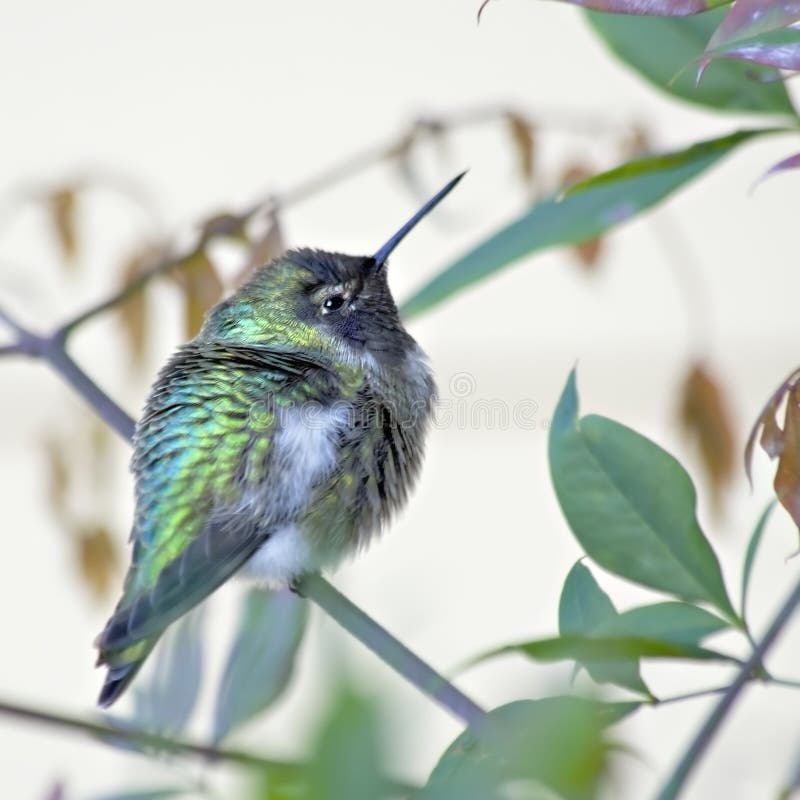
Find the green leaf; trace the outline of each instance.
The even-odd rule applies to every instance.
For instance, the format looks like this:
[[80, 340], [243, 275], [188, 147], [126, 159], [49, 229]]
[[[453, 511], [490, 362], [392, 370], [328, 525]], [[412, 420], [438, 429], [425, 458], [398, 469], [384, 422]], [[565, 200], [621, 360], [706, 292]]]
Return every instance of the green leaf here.
[[696, 494], [691, 479], [678, 461], [651, 441], [630, 429], [611, 420], [593, 415], [578, 419], [578, 397], [573, 369], [558, 405], [550, 428], [549, 453], [551, 475], [561, 508], [573, 532], [588, 555], [599, 565], [620, 576], [691, 602], [698, 601], [711, 603], [737, 626], [741, 624], [728, 598], [717, 559], [696, 518]]
[[623, 164], [613, 169], [588, 178], [572, 185], [564, 193], [565, 197], [577, 195], [590, 189], [604, 186], [611, 187], [627, 180], [660, 173], [670, 173], [675, 170], [704, 161], [710, 158], [715, 160], [728, 152], [736, 145], [754, 136], [780, 132], [781, 128], [741, 131], [722, 137], [694, 144], [683, 150], [663, 154], [649, 155]]
[[512, 781], [532, 781], [556, 793], [560, 797], [581, 800], [597, 797], [610, 748], [603, 730], [637, 709], [640, 703], [607, 703], [570, 696], [536, 699], [517, 701], [493, 710], [483, 720], [471, 726], [453, 741], [438, 762], [425, 787], [417, 796], [420, 800], [489, 800], [509, 796], [502, 792], [503, 785]]
[[290, 591], [272, 592], [252, 588], [244, 598], [238, 630], [225, 667], [216, 699], [213, 739], [217, 743], [239, 726], [267, 708], [281, 695], [291, 676], [297, 651], [305, 629], [307, 618], [307, 603]]
[[639, 607], [625, 611], [597, 626], [594, 632], [596, 636], [624, 636], [648, 638], [680, 645], [697, 646], [706, 637], [729, 628], [729, 622], [697, 606], [674, 601], [668, 601]]
[[367, 700], [344, 690], [339, 695], [335, 705], [325, 721], [318, 735], [311, 759], [308, 800], [374, 800], [386, 796], [387, 790], [386, 783], [382, 776], [383, 755], [379, 743], [378, 719], [375, 710]]
[[572, 245], [595, 238], [603, 232], [624, 222], [657, 203], [681, 186], [703, 172], [740, 144], [756, 136], [771, 133], [773, 128], [739, 132], [693, 145], [687, 149], [664, 155], [638, 159], [592, 179], [593, 185], [580, 192], [571, 192], [561, 199], [554, 197], [540, 201], [518, 219], [505, 227], [448, 266], [409, 298], [401, 307], [401, 313], [407, 318], [427, 310], [457, 292], [487, 277], [520, 258], [554, 246]]
[[757, 551], [764, 531], [773, 511], [777, 504], [777, 500], [773, 499], [768, 504], [760, 516], [749, 540], [743, 565], [741, 585], [741, 618], [746, 621], [746, 605], [749, 583]]
[[203, 667], [203, 653], [202, 630], [205, 614], [205, 606], [200, 606], [186, 615], [170, 628], [158, 646], [148, 681], [143, 687], [137, 687], [133, 694], [134, 702], [133, 720], [141, 729], [166, 735], [180, 733], [186, 728], [196, 704], [200, 689]]
[[664, 18], [604, 14], [590, 11], [585, 12], [589, 24], [615, 54], [653, 85], [679, 99], [725, 111], [779, 114], [796, 114], [777, 69], [733, 61], [718, 61], [710, 65], [701, 83], [695, 86], [695, 66], [703, 56], [707, 43], [727, 12], [724, 8], [687, 18]]
[[534, 660], [546, 662], [566, 660], [615, 662], [620, 660], [645, 658], [703, 660], [713, 660], [739, 663], [737, 659], [723, 653], [691, 644], [641, 636], [603, 635], [598, 633], [590, 635], [571, 634], [558, 637], [525, 641], [503, 646], [480, 655], [470, 661], [470, 666], [494, 657], [515, 653], [524, 655]]
[[[619, 616], [609, 596], [600, 588], [590, 570], [578, 561], [568, 574], [563, 587], [559, 604], [559, 633], [563, 636], [571, 634], [591, 634], [601, 625], [612, 621]], [[584, 661], [578, 663], [585, 668], [590, 677], [597, 683], [612, 683], [652, 697], [652, 693], [642, 679], [638, 660], [625, 660], [618, 662], [605, 662]]]

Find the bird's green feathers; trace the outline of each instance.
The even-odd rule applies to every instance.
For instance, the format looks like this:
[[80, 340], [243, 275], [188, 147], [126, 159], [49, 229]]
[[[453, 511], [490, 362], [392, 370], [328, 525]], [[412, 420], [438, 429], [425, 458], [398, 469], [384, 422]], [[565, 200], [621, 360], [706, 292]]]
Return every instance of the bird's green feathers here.
[[280, 503], [264, 498], [265, 517], [239, 513], [249, 494], [261, 488], [268, 471], [279, 409], [329, 395], [338, 380], [333, 373], [300, 355], [245, 347], [194, 342], [181, 348], [161, 372], [136, 431], [133, 467], [136, 478], [136, 514], [132, 532], [133, 557], [119, 605], [99, 638], [100, 662], [120, 666], [138, 659], [150, 651], [140, 643], [153, 638], [232, 575], [262, 544], [268, 526], [267, 513], [280, 514]]

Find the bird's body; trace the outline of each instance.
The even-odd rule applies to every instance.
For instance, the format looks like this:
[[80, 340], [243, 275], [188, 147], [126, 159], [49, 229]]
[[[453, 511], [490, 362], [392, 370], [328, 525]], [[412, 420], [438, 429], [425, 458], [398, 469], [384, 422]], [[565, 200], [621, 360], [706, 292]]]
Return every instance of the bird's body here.
[[424, 354], [401, 324], [386, 278], [385, 257], [419, 218], [453, 186], [453, 181], [374, 257], [356, 257], [311, 250], [292, 251], [262, 268], [234, 295], [211, 310], [198, 337], [179, 349], [160, 372], [136, 428], [132, 466], [136, 481], [136, 510], [132, 533], [133, 557], [119, 604], [98, 640], [99, 662], [110, 667], [99, 703], [109, 705], [123, 692], [165, 628], [237, 572], [271, 587], [285, 585], [300, 575], [333, 565], [366, 544], [404, 501], [420, 467], [424, 438], [436, 392]]

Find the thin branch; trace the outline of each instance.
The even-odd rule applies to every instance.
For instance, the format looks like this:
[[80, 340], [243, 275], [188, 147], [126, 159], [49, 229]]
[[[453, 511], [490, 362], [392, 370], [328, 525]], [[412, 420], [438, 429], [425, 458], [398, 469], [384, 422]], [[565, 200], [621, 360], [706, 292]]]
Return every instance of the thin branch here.
[[20, 337], [26, 336], [28, 332], [17, 322], [15, 318], [11, 316], [8, 312], [1, 308], [0, 309], [0, 322], [2, 322]]
[[792, 679], [787, 679], [771, 676], [769, 678], [769, 682], [774, 684], [778, 686], [789, 688], [800, 689], [800, 680]]
[[[413, 685], [468, 724], [483, 716], [483, 710], [448, 682], [412, 652], [334, 588], [322, 576], [310, 576], [304, 581], [303, 588], [314, 602]], [[94, 383], [69, 356], [64, 349], [65, 339], [59, 332], [49, 337], [37, 337], [19, 327], [21, 340], [30, 340], [31, 344], [29, 354], [44, 360], [70, 384], [108, 424], [128, 441], [132, 440], [135, 424], [133, 419]]]
[[[185, 256], [177, 257], [170, 257], [160, 259], [153, 265], [121, 288], [102, 300], [90, 306], [60, 326], [55, 335], [64, 340], [80, 325], [120, 304], [141, 290], [154, 279], [165, 275], [175, 268], [185, 260]], [[199, 242], [203, 242], [201, 237]]]
[[300, 580], [298, 586], [300, 592], [321, 607], [341, 626], [356, 638], [419, 690], [469, 725], [485, 717], [485, 711], [385, 630], [376, 626], [375, 622], [318, 574], [310, 574]]
[[758, 643], [752, 654], [740, 669], [735, 679], [727, 689], [704, 723], [664, 785], [657, 795], [657, 800], [673, 800], [678, 797], [688, 777], [708, 747], [722, 722], [729, 712], [741, 691], [761, 664], [764, 657], [800, 603], [800, 580], [796, 585], [774, 618], [767, 631]]
[[[152, 750], [170, 754], [197, 757], [210, 762], [225, 762], [266, 771], [276, 776], [296, 776], [304, 771], [306, 765], [296, 762], [273, 760], [242, 750], [215, 747], [186, 740], [173, 738], [140, 730], [43, 710], [0, 700], [0, 714], [31, 722], [43, 724], [81, 732], [102, 741], [124, 742], [133, 745], [142, 750]], [[391, 778], [386, 778], [386, 788], [395, 793], [408, 794], [414, 792], [416, 788], [404, 782]]]
[[729, 688], [727, 684], [723, 686], [689, 692], [681, 694], [658, 699], [653, 701], [652, 705], [657, 706], [705, 697], [723, 693]]
[[47, 361], [77, 393], [81, 395], [103, 420], [107, 424], [124, 438], [130, 441], [134, 435], [135, 421], [92, 381], [64, 350], [59, 347], [54, 347], [45, 352], [43, 356]]
[[294, 769], [298, 766], [287, 762], [274, 761], [244, 751], [224, 749], [180, 739], [176, 739], [131, 728], [123, 727], [33, 708], [0, 700], [0, 714], [52, 726], [83, 732], [97, 738], [129, 743], [144, 749], [151, 749], [168, 753], [192, 755], [211, 761], [225, 761], [252, 767], [283, 769]]
[[12, 328], [17, 334], [17, 342], [0, 348], [0, 356], [5, 355], [20, 354], [45, 361], [76, 391], [107, 424], [127, 440], [132, 440], [135, 424], [131, 417], [94, 383], [90, 377], [75, 363], [65, 350], [65, 341], [60, 331], [45, 337], [36, 335], [14, 321], [4, 310], [0, 307], [0, 319]]

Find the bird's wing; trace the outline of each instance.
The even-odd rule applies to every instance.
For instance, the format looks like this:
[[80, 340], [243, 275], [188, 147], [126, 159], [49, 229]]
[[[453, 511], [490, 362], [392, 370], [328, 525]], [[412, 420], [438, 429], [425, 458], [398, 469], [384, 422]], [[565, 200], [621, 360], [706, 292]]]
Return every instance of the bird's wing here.
[[253, 554], [266, 538], [266, 520], [241, 508], [250, 485], [263, 487], [269, 467], [270, 445], [277, 428], [274, 403], [278, 395], [283, 403], [299, 403], [332, 387], [333, 376], [314, 362], [298, 354], [267, 351], [254, 348], [190, 343], [178, 352], [159, 375], [136, 433], [132, 467], [136, 476], [136, 512], [132, 535], [134, 550], [121, 601], [98, 640], [101, 661], [143, 639], [157, 634], [222, 584]]

